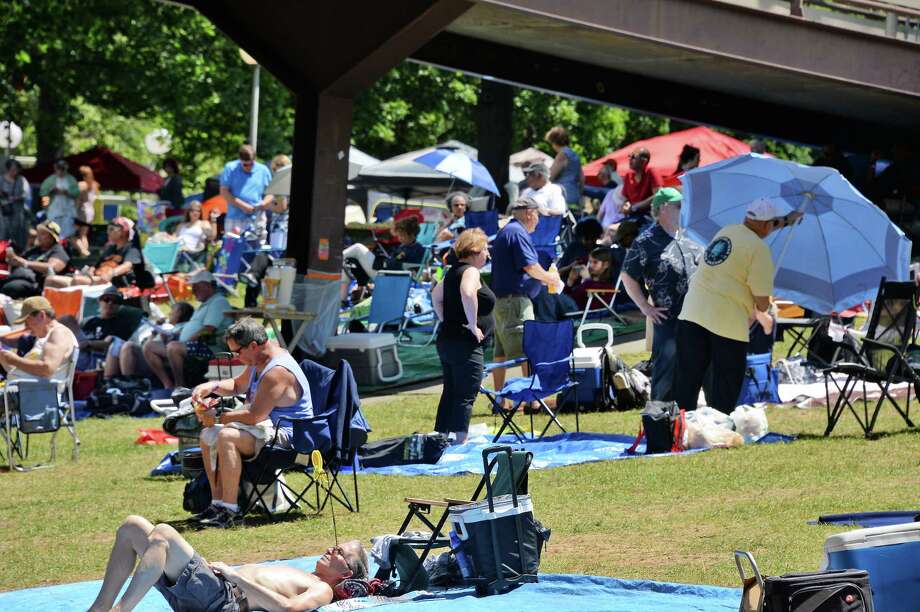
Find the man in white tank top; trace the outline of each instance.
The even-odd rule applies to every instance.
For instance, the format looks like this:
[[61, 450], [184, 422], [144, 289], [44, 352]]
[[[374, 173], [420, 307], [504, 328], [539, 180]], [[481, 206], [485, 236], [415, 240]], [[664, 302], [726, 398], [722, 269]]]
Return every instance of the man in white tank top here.
[[[228, 527], [241, 523], [237, 499], [243, 461], [254, 457], [274, 434], [278, 415], [271, 414], [276, 411], [292, 417], [312, 417], [312, 405], [309, 386], [303, 373], [288, 352], [274, 342], [270, 342], [263, 326], [252, 318], [245, 318], [229, 327], [226, 334], [228, 348], [248, 367], [236, 378], [202, 383], [193, 390], [193, 399], [199, 402], [213, 394], [224, 396], [247, 394], [244, 408], [221, 413], [219, 417], [213, 408], [200, 413], [199, 417], [205, 427], [209, 428], [215, 425], [239, 424], [244, 426], [221, 427], [216, 437], [217, 469], [212, 468], [211, 453], [207, 444], [202, 443], [202, 455], [212, 494], [212, 506], [195, 517], [202, 526]], [[281, 422], [278, 433], [278, 444], [290, 446], [290, 425]], [[202, 432], [203, 441], [207, 434]]]
[[70, 359], [77, 346], [77, 341], [73, 333], [65, 326], [55, 320], [55, 312], [49, 301], [40, 295], [24, 299], [21, 311], [21, 316], [14, 322], [23, 323], [36, 339], [35, 346], [21, 358], [15, 351], [0, 350], [0, 363], [7, 372], [7, 379], [11, 381], [20, 378], [46, 378], [62, 380], [66, 377]]

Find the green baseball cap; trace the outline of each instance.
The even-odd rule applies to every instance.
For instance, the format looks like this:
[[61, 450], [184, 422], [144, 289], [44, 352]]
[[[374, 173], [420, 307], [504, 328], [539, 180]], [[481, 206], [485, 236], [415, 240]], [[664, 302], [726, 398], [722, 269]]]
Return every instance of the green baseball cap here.
[[658, 190], [653, 196], [651, 204], [651, 211], [655, 216], [663, 205], [671, 203], [680, 203], [682, 200], [682, 193], [677, 189], [670, 187], [666, 187]]

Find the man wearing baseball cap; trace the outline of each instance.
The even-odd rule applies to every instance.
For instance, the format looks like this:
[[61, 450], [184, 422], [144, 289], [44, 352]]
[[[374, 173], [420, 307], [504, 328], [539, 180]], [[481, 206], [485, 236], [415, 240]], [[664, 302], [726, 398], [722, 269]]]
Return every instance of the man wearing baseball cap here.
[[797, 222], [803, 215], [798, 211], [780, 217], [775, 203], [765, 197], [749, 203], [743, 223], [723, 227], [707, 246], [699, 268], [692, 278], [679, 319], [677, 333], [677, 367], [674, 398], [682, 409], [696, 409], [698, 396], [710, 364], [713, 370], [711, 397], [706, 396], [709, 405], [727, 414], [732, 412], [739, 396], [745, 373], [747, 348], [751, 322], [769, 308], [775, 270], [770, 250], [763, 240], [773, 231]]
[[692, 274], [696, 271], [703, 253], [702, 247], [692, 241], [678, 236], [682, 198], [681, 192], [673, 188], [658, 189], [652, 199], [651, 210], [656, 223], [636, 238], [625, 255], [620, 278], [627, 293], [640, 310], [653, 324], [651, 400], [673, 401], [673, 383], [677, 362], [676, 347], [677, 323]]
[[[540, 264], [530, 237], [538, 222], [540, 204], [532, 197], [521, 197], [509, 208], [513, 218], [498, 232], [491, 246], [492, 264], [492, 276], [491, 287], [496, 296], [496, 304], [493, 312], [495, 319], [495, 335], [494, 361], [500, 362], [522, 356], [523, 327], [524, 321], [534, 319], [532, 299], [540, 293], [541, 285], [562, 285], [558, 272], [544, 270]], [[494, 369], [493, 374], [495, 389], [502, 389], [505, 379], [504, 369]]]
[[65, 380], [69, 365], [69, 360], [77, 348], [77, 341], [70, 329], [55, 320], [55, 312], [49, 301], [41, 296], [32, 296], [23, 301], [19, 317], [14, 322], [18, 324], [22, 323], [35, 339], [33, 346], [25, 355], [20, 356], [13, 350], [0, 350], [0, 363], [6, 371], [7, 384], [19, 379], [51, 378], [57, 380]]
[[543, 162], [534, 162], [523, 169], [527, 186], [521, 194], [521, 198], [528, 197], [533, 198], [539, 205], [539, 212], [543, 215], [563, 215], [567, 209], [565, 197], [561, 187], [549, 181], [549, 170]]
[[60, 273], [65, 269], [70, 257], [60, 243], [60, 228], [56, 222], [50, 220], [36, 226], [37, 238], [36, 245], [26, 251], [20, 256], [8, 249], [6, 258], [10, 269], [10, 274], [0, 285], [1, 292], [15, 299], [20, 299], [41, 293], [46, 276]]
[[120, 360], [120, 369], [124, 375], [148, 375], [152, 373], [158, 378], [165, 389], [197, 384], [206, 372], [208, 361], [213, 358], [215, 345], [222, 342], [222, 334], [233, 321], [224, 314], [232, 309], [225, 295], [219, 290], [212, 274], [205, 270], [198, 270], [189, 279], [195, 297], [200, 303], [190, 319], [182, 327], [176, 340], [166, 343], [158, 339], [149, 340], [142, 348], [131, 342], [121, 349], [125, 358]]

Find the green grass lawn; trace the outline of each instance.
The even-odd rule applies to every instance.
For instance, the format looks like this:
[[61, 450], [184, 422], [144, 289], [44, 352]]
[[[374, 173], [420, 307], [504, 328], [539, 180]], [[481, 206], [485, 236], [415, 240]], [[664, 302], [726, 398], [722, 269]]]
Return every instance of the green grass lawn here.
[[[877, 430], [889, 434], [871, 442], [862, 438], [852, 419], [842, 421], [830, 440], [823, 439], [824, 411], [777, 408], [768, 411], [772, 431], [800, 435], [795, 443], [718, 450], [686, 456], [595, 463], [533, 472], [530, 481], [537, 516], [554, 531], [541, 569], [546, 572], [570, 572], [736, 586], [732, 549], [753, 550], [763, 570], [771, 574], [818, 568], [824, 537], [844, 528], [806, 525], [806, 521], [824, 513], [869, 510], [910, 509], [920, 507], [920, 435], [907, 429], [890, 408], [884, 410]], [[78, 463], [69, 462], [69, 439], [60, 435], [58, 465], [26, 474], [0, 472], [3, 493], [0, 503], [0, 591], [101, 577], [116, 528], [127, 514], [137, 513], [156, 521], [179, 522], [187, 517], [181, 507], [183, 479], [149, 479], [146, 475], [170, 447], [134, 446], [138, 428], [159, 426], [156, 420], [117, 419], [80, 421], [81, 453]], [[207, 558], [234, 563], [315, 554], [332, 540], [332, 522], [328, 508], [323, 515], [224, 531], [185, 531], [186, 538]], [[340, 538], [362, 538], [395, 531], [404, 515], [403, 496], [469, 496], [477, 481], [475, 477], [404, 477], [360, 475], [361, 513], [336, 512]], [[405, 394], [366, 401], [365, 412], [378, 438], [431, 429], [438, 396]], [[638, 428], [639, 412], [584, 415], [583, 430], [632, 433]], [[496, 423], [480, 404], [472, 422]], [[32, 448], [35, 458], [47, 448], [40, 435]], [[564, 423], [574, 426], [573, 417], [566, 415]]]

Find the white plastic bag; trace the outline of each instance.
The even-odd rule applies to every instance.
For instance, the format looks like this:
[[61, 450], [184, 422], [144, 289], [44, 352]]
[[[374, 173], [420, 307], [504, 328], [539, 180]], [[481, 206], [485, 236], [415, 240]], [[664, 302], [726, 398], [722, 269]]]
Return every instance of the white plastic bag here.
[[686, 411], [686, 418], [688, 422], [695, 423], [705, 426], [721, 427], [730, 431], [735, 429], [735, 425], [732, 417], [722, 412], [708, 406], [704, 406], [692, 411]]
[[768, 423], [764, 408], [747, 405], [737, 406], [731, 414], [731, 418], [734, 423], [734, 429], [743, 436], [745, 443], [757, 441], [768, 433]]

